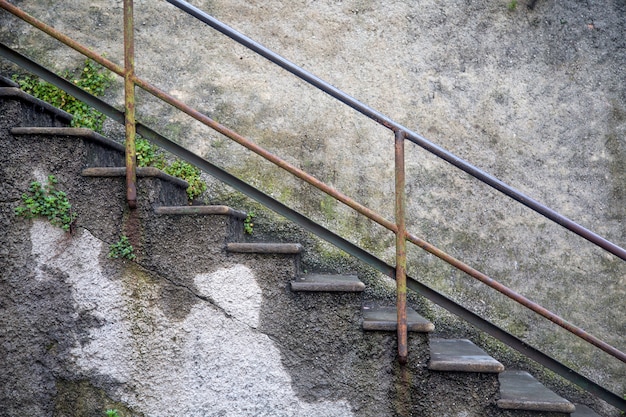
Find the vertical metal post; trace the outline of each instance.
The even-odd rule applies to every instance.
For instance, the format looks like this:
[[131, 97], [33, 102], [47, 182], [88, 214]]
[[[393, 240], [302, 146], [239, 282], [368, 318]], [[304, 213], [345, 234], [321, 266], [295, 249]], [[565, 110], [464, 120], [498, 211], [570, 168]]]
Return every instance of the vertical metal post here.
[[124, 74], [125, 92], [125, 127], [126, 133], [125, 137], [126, 157], [126, 178], [127, 198], [128, 204], [131, 209], [135, 209], [137, 205], [136, 172], [136, 159], [135, 138], [136, 134], [135, 113], [134, 54], [134, 34], [133, 11], [133, 0], [124, 0], [124, 66], [125, 70]]
[[406, 274], [406, 240], [407, 234], [406, 230], [405, 209], [406, 204], [405, 185], [405, 167], [404, 146], [405, 132], [398, 130], [395, 134], [395, 219], [397, 227], [396, 240], [396, 274], [397, 296], [397, 328], [398, 350], [398, 356], [400, 364], [406, 364], [408, 356], [407, 314], [406, 309], [407, 293]]

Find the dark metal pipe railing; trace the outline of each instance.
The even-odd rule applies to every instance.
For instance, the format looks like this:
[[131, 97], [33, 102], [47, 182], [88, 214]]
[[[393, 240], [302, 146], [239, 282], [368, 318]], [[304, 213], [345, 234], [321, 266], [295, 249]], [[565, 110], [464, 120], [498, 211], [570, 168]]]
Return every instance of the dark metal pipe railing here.
[[589, 230], [551, 209], [543, 205], [503, 182], [429, 141], [425, 138], [398, 123], [310, 73], [221, 22], [194, 6], [182, 0], [166, 0], [171, 4], [184, 11], [230, 38], [260, 55], [308, 83], [338, 100], [371, 119], [395, 132], [400, 130], [405, 132], [406, 138], [477, 179], [519, 202], [540, 214], [626, 261], [626, 250]]

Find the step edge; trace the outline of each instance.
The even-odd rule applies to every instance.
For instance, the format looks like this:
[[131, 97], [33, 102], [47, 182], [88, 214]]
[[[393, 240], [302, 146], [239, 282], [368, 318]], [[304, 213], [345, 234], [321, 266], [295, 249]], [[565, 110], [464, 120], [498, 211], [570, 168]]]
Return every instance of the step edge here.
[[62, 127], [15, 127], [10, 130], [13, 135], [49, 135], [64, 136], [87, 139], [96, 142], [125, 154], [125, 148], [122, 144], [112, 140], [90, 129], [84, 128]]
[[160, 206], [155, 208], [155, 213], [161, 215], [226, 215], [242, 219], [246, 218], [247, 214], [244, 212], [236, 210], [228, 206], [220, 205], [200, 205], [196, 206], [192, 205], [190, 206]]
[[464, 372], [487, 373], [500, 373], [504, 371], [505, 367], [494, 359], [495, 363], [491, 361], [480, 362], [471, 364], [464, 364], [452, 361], [441, 361], [437, 360], [433, 361], [432, 356], [428, 366], [428, 370], [450, 372]]
[[260, 243], [246, 242], [231, 242], [226, 245], [226, 249], [230, 252], [243, 253], [288, 254], [300, 254], [303, 250], [302, 244], [296, 243], [266, 243], [258, 242]]
[[[373, 331], [397, 331], [397, 323], [393, 322], [385, 322], [367, 321], [363, 321], [362, 326], [362, 330]], [[434, 324], [429, 322], [427, 323], [407, 323], [407, 331], [421, 333], [429, 333], [434, 331]]]
[[498, 407], [504, 409], [536, 411], [557, 412], [567, 413], [572, 414], [575, 410], [575, 406], [564, 398], [562, 402], [546, 402], [526, 400], [528, 401], [520, 400], [500, 399], [496, 401]]
[[[185, 181], [179, 178], [170, 175], [154, 167], [138, 167], [136, 170], [137, 177], [155, 177], [171, 183], [185, 189], [190, 185]], [[126, 177], [126, 167], [92, 167], [90, 168], [86, 168], [81, 171], [81, 175], [87, 177]]]
[[0, 97], [9, 98], [14, 98], [22, 100], [43, 108], [47, 111], [51, 112], [61, 119], [68, 123], [72, 121], [73, 117], [72, 115], [62, 110], [57, 108], [46, 102], [28, 94], [16, 87], [0, 87]]
[[340, 283], [336, 284], [330, 283], [325, 283], [297, 282], [291, 281], [291, 287], [292, 291], [301, 292], [363, 292], [365, 289], [365, 284], [361, 283]]
[[10, 78], [0, 74], [0, 87], [15, 88], [19, 88], [19, 84], [14, 81]]

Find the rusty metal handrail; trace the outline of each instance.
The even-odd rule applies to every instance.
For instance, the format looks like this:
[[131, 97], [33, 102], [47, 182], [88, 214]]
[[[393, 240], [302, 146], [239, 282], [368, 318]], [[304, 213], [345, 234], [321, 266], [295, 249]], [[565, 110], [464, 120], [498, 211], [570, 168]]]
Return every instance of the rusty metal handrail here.
[[135, 209], [137, 205], [136, 170], [137, 165], [136, 156], [135, 140], [136, 134], [135, 106], [134, 59], [134, 33], [133, 4], [133, 0], [124, 0], [123, 6], [124, 26], [124, 80], [125, 114], [125, 149], [127, 200], [130, 208]]
[[[386, 228], [396, 233], [397, 250], [396, 277], [406, 275], [406, 254], [402, 255], [404, 242], [408, 240], [420, 247], [500, 292], [622, 361], [626, 363], [626, 355], [618, 350], [513, 291], [478, 271], [468, 266], [425, 241], [406, 232], [404, 220], [404, 175], [403, 171], [404, 157], [399, 145], [405, 137], [415, 141], [421, 137], [392, 123], [385, 117], [370, 117], [394, 131], [396, 136], [396, 172], [402, 171], [397, 178], [398, 187], [403, 189], [396, 194], [396, 223], [389, 222], [374, 212], [349, 198], [303, 171], [261, 148], [234, 132], [193, 109], [143, 80], [135, 76], [133, 67], [132, 44], [125, 51], [125, 65], [123, 69], [20, 10], [4, 0], [0, 0], [0, 6], [76, 50], [93, 59], [117, 74], [124, 76], [127, 108], [126, 117], [133, 116], [132, 138], [134, 142], [134, 92], [127, 91], [129, 84], [136, 85], [193, 117], [197, 120], [230, 138], [301, 179], [323, 191]], [[406, 340], [406, 314], [402, 305], [402, 291], [406, 292], [406, 283], [398, 282], [398, 331], [399, 341]], [[132, 33], [132, 0], [125, 0], [125, 15]], [[401, 361], [406, 360], [405, 346], [399, 345], [399, 354]], [[453, 156], [459, 165], [477, 169]], [[127, 158], [134, 158], [134, 149], [127, 150]], [[506, 190], [505, 194], [509, 195], [512, 189], [504, 184]], [[131, 3], [128, 18], [126, 9], [127, 2]], [[173, 0], [167, 0], [171, 3], [185, 3]], [[471, 174], [485, 183], [479, 176]], [[601, 244], [596, 244], [612, 252]], [[132, 195], [129, 187], [128, 196]], [[531, 200], [522, 195], [526, 201]], [[620, 250], [626, 252], [622, 249], [611, 243]], [[351, 105], [355, 110], [363, 112]], [[594, 243], [592, 239], [586, 238]]]

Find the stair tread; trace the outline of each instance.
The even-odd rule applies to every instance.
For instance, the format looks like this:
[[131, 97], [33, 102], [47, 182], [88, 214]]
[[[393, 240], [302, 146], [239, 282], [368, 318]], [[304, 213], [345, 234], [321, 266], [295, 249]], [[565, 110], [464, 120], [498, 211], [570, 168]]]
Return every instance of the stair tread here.
[[155, 209], [155, 214], [166, 215], [228, 215], [243, 219], [246, 217], [246, 213], [241, 211], [235, 210], [230, 207], [221, 205], [193, 205], [191, 206], [160, 206]]
[[429, 369], [433, 370], [442, 371], [476, 372], [491, 373], [498, 373], [504, 371], [504, 366], [498, 361], [489, 355], [469, 340], [465, 339], [430, 339], [430, 358]]
[[571, 414], [571, 417], [600, 417], [599, 415], [592, 410], [586, 406], [578, 404], [575, 405], [576, 409], [575, 412]]
[[49, 112], [54, 114], [58, 118], [69, 124], [73, 117], [72, 115], [60, 109], [59, 109], [44, 101], [36, 98], [26, 93], [18, 88], [9, 86], [5, 87], [0, 87], [0, 98], [13, 98], [21, 101], [30, 103]]
[[330, 292], [362, 292], [365, 288], [365, 284], [359, 280], [356, 275], [322, 274], [309, 274], [297, 278], [291, 282], [291, 287], [292, 291]]
[[547, 388], [528, 373], [523, 371], [505, 371], [499, 374], [500, 388], [500, 398], [497, 402], [498, 407], [505, 409], [512, 409], [536, 411], [571, 413], [575, 411], [574, 405]]
[[261, 253], [294, 254], [300, 254], [303, 250], [302, 244], [296, 243], [276, 243], [254, 242], [235, 242], [227, 244], [227, 250], [231, 252], [244, 253]]
[[[137, 177], [156, 177], [175, 184], [182, 188], [186, 188], [189, 186], [188, 182], [176, 177], [170, 175], [154, 167], [136, 167], [136, 173]], [[84, 169], [81, 173], [82, 176], [89, 177], [126, 177], [126, 167], [93, 167]]]
[[69, 127], [57, 127], [47, 126], [43, 127], [39, 126], [35, 126], [31, 127], [15, 127], [10, 130], [13, 135], [24, 135], [43, 136], [48, 135], [73, 137], [85, 139], [94, 142], [96, 142], [113, 149], [121, 153], [125, 153], [125, 149], [124, 145], [108, 138], [87, 128]]
[[11, 79], [2, 75], [0, 75], [0, 87], [8, 87], [19, 88], [19, 84], [15, 82]]
[[[390, 307], [370, 306], [364, 306], [362, 311], [363, 317], [363, 323], [362, 328], [365, 330], [388, 331], [395, 331], [397, 328], [397, 310], [395, 306]], [[419, 332], [430, 332], [434, 330], [434, 325], [429, 321], [420, 315], [411, 308], [407, 306], [407, 327], [408, 331]]]

